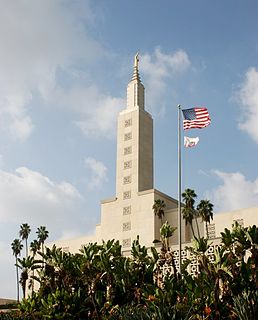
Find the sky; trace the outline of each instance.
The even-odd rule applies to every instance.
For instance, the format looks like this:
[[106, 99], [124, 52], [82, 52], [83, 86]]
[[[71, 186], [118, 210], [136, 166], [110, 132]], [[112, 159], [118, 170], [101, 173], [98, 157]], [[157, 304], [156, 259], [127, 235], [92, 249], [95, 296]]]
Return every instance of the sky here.
[[195, 148], [182, 149], [182, 189], [189, 188], [194, 189], [199, 199], [209, 199], [214, 205], [214, 213], [258, 205], [258, 173], [257, 169], [258, 151], [258, 2], [253, 0], [208, 1], [204, 0], [162, 0], [158, 1], [140, 0], [121, 1], [117, 0], [0, 0], [0, 237], [0, 297], [15, 298], [16, 294], [14, 258], [11, 249], [11, 242], [18, 236], [21, 223], [28, 223], [32, 230], [29, 241], [36, 239], [36, 229], [43, 224], [49, 232], [49, 240], [65, 239], [93, 233], [96, 224], [100, 223], [100, 200], [115, 196], [116, 136], [116, 121], [118, 113], [126, 107], [126, 87], [132, 75], [134, 54], [139, 51], [140, 55], [139, 70], [145, 88], [146, 110], [152, 114], [154, 121], [154, 140], [155, 188], [177, 199], [177, 105], [181, 104], [183, 108], [207, 106], [211, 119], [211, 126], [201, 130], [193, 129], [182, 134], [192, 137], [199, 137], [199, 143]]

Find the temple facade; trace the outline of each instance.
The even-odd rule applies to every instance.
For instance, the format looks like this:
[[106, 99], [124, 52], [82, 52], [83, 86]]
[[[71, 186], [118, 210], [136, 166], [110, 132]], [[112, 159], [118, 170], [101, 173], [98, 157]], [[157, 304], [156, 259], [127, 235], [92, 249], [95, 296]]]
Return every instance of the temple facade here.
[[[139, 59], [137, 54], [134, 59], [133, 74], [131, 79], [127, 87], [127, 105], [119, 114], [117, 122], [117, 149], [116, 172], [116, 191], [114, 197], [110, 199], [101, 200], [101, 221], [96, 227], [94, 234], [74, 239], [59, 241], [55, 243], [58, 247], [62, 247], [64, 251], [77, 252], [84, 245], [90, 242], [96, 242], [101, 243], [108, 240], [113, 239], [119, 240], [122, 246], [123, 253], [129, 256], [131, 247], [132, 241], [138, 237], [141, 244], [147, 247], [154, 246], [153, 241], [160, 238], [160, 232], [161, 222], [159, 218], [155, 216], [152, 207], [156, 199], [164, 200], [166, 206], [163, 221], [167, 220], [172, 227], [178, 227], [177, 200], [155, 189], [153, 183], [154, 170], [153, 165], [153, 120], [151, 115], [145, 109], [145, 90], [140, 78], [138, 67]], [[210, 238], [216, 243], [219, 241], [220, 232], [226, 227], [231, 228], [233, 222], [236, 221], [245, 226], [258, 223], [258, 208], [250, 208], [226, 213], [214, 214], [214, 218], [208, 228]], [[191, 240], [192, 236], [189, 225], [186, 225], [183, 219], [181, 234], [183, 246]], [[178, 235], [177, 230], [170, 241], [176, 253], [178, 249]], [[201, 235], [204, 235], [204, 224], [199, 220], [198, 222]], [[48, 246], [52, 245], [53, 243], [49, 243]]]

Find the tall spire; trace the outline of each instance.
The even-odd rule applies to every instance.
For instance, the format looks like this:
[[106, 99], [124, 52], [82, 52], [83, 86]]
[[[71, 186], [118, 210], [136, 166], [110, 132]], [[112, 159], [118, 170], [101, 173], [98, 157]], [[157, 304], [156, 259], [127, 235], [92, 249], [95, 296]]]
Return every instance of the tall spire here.
[[128, 85], [127, 90], [127, 108], [131, 109], [132, 108], [138, 107], [142, 109], [144, 109], [144, 87], [140, 79], [138, 67], [139, 61], [139, 53], [137, 52], [134, 58], [134, 62], [133, 75], [131, 80]]
[[134, 64], [133, 75], [131, 80], [136, 80], [140, 82], [141, 82], [138, 69], [139, 59], [139, 53], [137, 52], [134, 58]]

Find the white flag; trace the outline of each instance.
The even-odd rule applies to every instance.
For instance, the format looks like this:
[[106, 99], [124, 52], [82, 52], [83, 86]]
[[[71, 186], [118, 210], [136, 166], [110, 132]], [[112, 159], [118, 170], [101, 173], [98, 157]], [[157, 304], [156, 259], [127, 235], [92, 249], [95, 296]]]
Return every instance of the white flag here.
[[191, 147], [196, 146], [199, 141], [199, 137], [197, 137], [193, 138], [184, 136], [184, 146], [187, 147]]

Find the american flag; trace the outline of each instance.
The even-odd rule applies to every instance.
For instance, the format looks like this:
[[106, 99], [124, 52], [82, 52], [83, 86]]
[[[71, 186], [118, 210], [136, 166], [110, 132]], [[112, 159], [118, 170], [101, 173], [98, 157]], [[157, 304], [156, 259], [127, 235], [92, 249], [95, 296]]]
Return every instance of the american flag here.
[[194, 108], [186, 109], [182, 110], [184, 118], [183, 124], [183, 128], [185, 129], [200, 128], [204, 128], [208, 126], [211, 122], [207, 108], [203, 107], [196, 107]]

